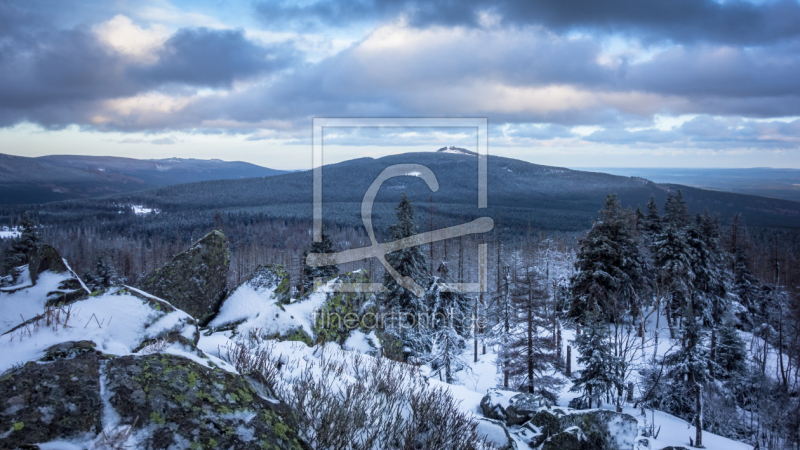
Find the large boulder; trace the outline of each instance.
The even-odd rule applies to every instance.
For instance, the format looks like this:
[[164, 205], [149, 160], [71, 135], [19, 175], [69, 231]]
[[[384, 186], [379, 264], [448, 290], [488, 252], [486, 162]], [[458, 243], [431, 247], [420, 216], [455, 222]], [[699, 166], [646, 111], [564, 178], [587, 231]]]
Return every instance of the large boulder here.
[[32, 283], [35, 284], [40, 274], [46, 271], [50, 271], [56, 273], [68, 272], [68, 269], [63, 259], [52, 245], [40, 243], [28, 254], [28, 266]]
[[[117, 357], [101, 354], [91, 341], [64, 342], [48, 349], [42, 359], [11, 370], [0, 376], [0, 448], [15, 449], [19, 448], [36, 449], [40, 443], [72, 441], [80, 448], [107, 448], [101, 444], [117, 430], [131, 430], [130, 436], [114, 448], [161, 449], [246, 449], [259, 448], [300, 450], [309, 448], [298, 436], [287, 407], [283, 403], [262, 398], [248, 380], [217, 367], [198, 352], [196, 360], [165, 353]], [[194, 346], [184, 338], [175, 340], [189, 349]]]
[[577, 426], [583, 433], [586, 440], [584, 448], [594, 450], [634, 450], [635, 439], [638, 434], [638, 421], [630, 415], [606, 410], [592, 410], [588, 411], [574, 411], [559, 417], [560, 426], [565, 430]]
[[505, 412], [507, 416], [507, 421], [509, 425], [519, 425], [526, 422], [541, 409], [553, 405], [544, 397], [538, 394], [522, 393], [516, 395], [509, 399], [509, 404]]
[[106, 365], [106, 377], [110, 403], [118, 415], [122, 424], [138, 423], [133, 435], [141, 449], [198, 448], [248, 449], [255, 448], [286, 449], [301, 449], [306, 448], [299, 438], [284, 406], [263, 399], [245, 379], [218, 368], [205, 367], [181, 356], [162, 354], [143, 356], [128, 356], [117, 358]]
[[7, 372], [0, 377], [0, 447], [10, 449], [54, 440], [83, 439], [96, 436], [102, 429], [102, 404], [100, 392], [100, 370], [102, 357], [94, 349], [94, 343], [87, 341], [63, 343], [48, 349], [42, 363], [31, 362]]
[[279, 264], [271, 265], [259, 265], [249, 279], [244, 283], [256, 291], [272, 291], [272, 299], [283, 304], [288, 304], [291, 300], [291, 284], [289, 275], [285, 268]]
[[481, 399], [480, 406], [484, 416], [488, 418], [501, 421], [506, 422], [508, 417], [506, 411], [509, 404], [509, 400], [517, 393], [514, 392], [501, 390], [492, 388], [488, 390], [486, 395]]
[[140, 284], [140, 288], [148, 293], [165, 300], [196, 318], [202, 326], [209, 322], [217, 312], [222, 300], [226, 294], [226, 286], [230, 255], [226, 237], [220, 231], [213, 231], [198, 241], [188, 250], [175, 256], [170, 262], [146, 276]]
[[591, 450], [595, 447], [586, 446], [585, 437], [577, 427], [572, 427], [547, 438], [541, 448], [543, 450]]

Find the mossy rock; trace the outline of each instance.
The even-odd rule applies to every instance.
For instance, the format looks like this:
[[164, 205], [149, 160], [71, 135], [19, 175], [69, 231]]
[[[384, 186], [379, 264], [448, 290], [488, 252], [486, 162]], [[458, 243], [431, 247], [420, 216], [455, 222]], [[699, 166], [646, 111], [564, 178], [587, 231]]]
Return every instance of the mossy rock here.
[[575, 434], [564, 431], [565, 432], [560, 432], [548, 438], [541, 447], [542, 450], [593, 450], [595, 447], [586, 447]]
[[51, 244], [39, 243], [28, 255], [28, 265], [32, 282], [35, 284], [40, 274], [46, 271], [50, 271], [56, 273], [62, 273], [68, 270], [61, 256]]
[[85, 340], [80, 341], [70, 341], [54, 345], [50, 347], [45, 351], [45, 356], [40, 360], [45, 361], [55, 361], [65, 359], [71, 359], [90, 352], [95, 352], [95, 344], [93, 341]]
[[230, 254], [226, 237], [220, 231], [213, 231], [198, 241], [188, 250], [175, 256], [170, 262], [145, 277], [140, 286], [143, 291], [160, 298], [191, 315], [199, 321], [201, 325], [206, 325], [218, 311], [226, 292], [227, 277], [230, 261]]
[[256, 448], [285, 449], [303, 449], [308, 448], [298, 437], [285, 405], [272, 403], [260, 397], [255, 389], [242, 377], [217, 368], [207, 368], [184, 357], [165, 354], [155, 354], [143, 356], [128, 356], [117, 358], [108, 363], [105, 370], [110, 401], [124, 424], [131, 424], [138, 417], [139, 449], [193, 448], [249, 449]]
[[99, 377], [102, 358], [87, 341], [62, 343], [47, 350], [46, 360], [51, 362], [43, 364], [32, 362], [7, 372], [0, 377], [0, 436], [4, 436], [0, 448], [36, 448], [33, 444], [58, 440], [81, 439], [87, 435], [94, 436], [102, 430], [102, 406]]
[[559, 417], [559, 422], [562, 428], [565, 429], [576, 426], [581, 429], [586, 437], [588, 448], [600, 450], [633, 450], [635, 438], [638, 434], [638, 421], [630, 415], [606, 410], [591, 410], [576, 412]]
[[540, 429], [545, 437], [553, 436], [562, 430], [558, 417], [551, 413], [543, 410], [534, 414], [530, 421], [534, 425]]
[[289, 275], [286, 269], [280, 264], [274, 264], [270, 265], [259, 265], [247, 281], [243, 284], [248, 285], [255, 290], [269, 289], [274, 291], [272, 299], [282, 304], [288, 304], [291, 300], [291, 284]]

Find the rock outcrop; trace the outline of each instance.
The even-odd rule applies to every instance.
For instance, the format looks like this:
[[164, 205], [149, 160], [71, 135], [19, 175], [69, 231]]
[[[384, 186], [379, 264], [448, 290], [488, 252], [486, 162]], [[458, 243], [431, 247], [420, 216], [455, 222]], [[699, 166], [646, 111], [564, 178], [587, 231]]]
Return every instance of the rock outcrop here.
[[175, 256], [170, 262], [146, 276], [140, 286], [142, 290], [167, 301], [196, 318], [202, 326], [208, 323], [217, 312], [222, 300], [226, 294], [226, 285], [230, 256], [226, 237], [220, 231], [213, 231], [198, 241], [188, 250]]
[[62, 258], [55, 248], [49, 244], [39, 243], [34, 250], [31, 251], [28, 256], [28, 265], [32, 282], [35, 284], [38, 277], [42, 272], [49, 271], [56, 273], [60, 273], [68, 271], [68, 270]]
[[559, 421], [563, 429], [575, 426], [579, 427], [585, 436], [587, 443], [591, 448], [599, 450], [633, 450], [636, 437], [638, 433], [638, 421], [630, 415], [606, 410], [592, 410], [576, 412], [559, 417]]
[[86, 341], [64, 343], [50, 348], [43, 359], [46, 363], [30, 362], [21, 367], [11, 370], [0, 376], [0, 447], [10, 449], [55, 440], [75, 439], [79, 440], [95, 436], [102, 431], [102, 404], [100, 392], [100, 370], [102, 357], [94, 351], [94, 343]]
[[160, 354], [143, 356], [129, 356], [117, 358], [108, 363], [105, 370], [110, 403], [124, 424], [139, 423], [141, 431], [134, 431], [134, 437], [139, 443], [137, 448], [150, 449], [181, 448], [210, 448], [243, 449], [255, 448], [298, 449], [304, 448], [295, 431], [295, 427], [285, 418], [286, 410], [278, 403], [272, 403], [259, 397], [255, 389], [243, 378], [218, 368], [208, 368], [180, 356]]
[[545, 450], [634, 450], [636, 438], [638, 434], [637, 420], [630, 415], [604, 410], [578, 410], [553, 406], [547, 397], [537, 394], [521, 394], [491, 388], [480, 404], [484, 416], [507, 427], [510, 434], [516, 436], [517, 440], [527, 442], [530, 447]]
[[[0, 448], [38, 448], [37, 444], [68, 440], [92, 449], [114, 430], [126, 430], [131, 427], [129, 437], [121, 442], [125, 447], [150, 450], [174, 448], [203, 449], [246, 449], [259, 448], [300, 450], [309, 448], [299, 438], [286, 406], [277, 401], [268, 401], [244, 378], [221, 369], [208, 360], [208, 367], [186, 357], [160, 353], [114, 357], [99, 352], [92, 341], [64, 342], [48, 349], [42, 359], [8, 371], [0, 377]], [[191, 342], [178, 338], [188, 348]]]

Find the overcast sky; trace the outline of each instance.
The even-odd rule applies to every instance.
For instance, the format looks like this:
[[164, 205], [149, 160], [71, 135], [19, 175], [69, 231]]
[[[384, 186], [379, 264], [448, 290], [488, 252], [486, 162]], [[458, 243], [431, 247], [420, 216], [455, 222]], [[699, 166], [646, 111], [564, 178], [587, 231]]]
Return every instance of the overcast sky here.
[[[391, 0], [271, 2], [125, 0], [89, 2], [3, 0], [0, 4], [0, 153], [30, 156], [49, 154], [86, 154], [157, 158], [173, 156], [247, 161], [275, 168], [302, 169], [310, 167], [311, 117], [487, 117], [490, 124], [490, 153], [565, 167], [800, 167], [800, 3], [793, 1], [642, 0], [461, 0]], [[378, 134], [341, 133], [329, 153], [333, 160], [411, 150], [430, 151], [444, 145], [469, 145], [462, 131], [446, 133], [387, 129]]]

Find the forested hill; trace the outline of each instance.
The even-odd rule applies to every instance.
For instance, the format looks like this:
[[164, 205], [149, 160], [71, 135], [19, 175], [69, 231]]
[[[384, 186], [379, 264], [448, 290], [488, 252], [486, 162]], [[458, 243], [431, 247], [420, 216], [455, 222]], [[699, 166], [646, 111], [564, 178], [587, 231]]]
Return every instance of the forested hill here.
[[[797, 227], [800, 223], [800, 203], [784, 200], [706, 190], [670, 184], [658, 184], [642, 179], [538, 165], [491, 155], [488, 162], [489, 211], [477, 209], [477, 157], [443, 152], [397, 154], [377, 159], [361, 158], [323, 167], [323, 215], [325, 220], [343, 225], [360, 226], [360, 204], [365, 191], [379, 173], [389, 165], [404, 163], [424, 164], [435, 173], [440, 185], [439, 191], [433, 194], [419, 177], [412, 176], [395, 178], [386, 182], [380, 191], [374, 211], [375, 229], [383, 229], [394, 217], [393, 210], [402, 192], [406, 192], [416, 205], [426, 230], [431, 200], [439, 227], [445, 221], [454, 223], [489, 214], [502, 225], [566, 231], [588, 229], [608, 193], [616, 193], [625, 207], [645, 206], [651, 195], [662, 205], [668, 193], [680, 189], [692, 212], [701, 212], [707, 208], [726, 221], [738, 211], [750, 226]], [[178, 185], [102, 199], [42, 205], [38, 209], [44, 222], [49, 217], [67, 218], [68, 214], [116, 213], [119, 205], [143, 205], [169, 213], [179, 213], [183, 217], [208, 216], [218, 210], [234, 214], [279, 218], [311, 219], [312, 175], [309, 170], [262, 178], [210, 181]], [[6, 211], [16, 215], [21, 208]], [[162, 214], [159, 220], [165, 220], [168, 214]]]
[[142, 160], [130, 158], [64, 155], [47, 156], [32, 158], [0, 154], [0, 204], [17, 204], [40, 203], [80, 198], [86, 198], [125, 193], [184, 183], [223, 179], [235, 179], [270, 176], [287, 172], [267, 168], [244, 162], [228, 162], [217, 160], [179, 159]]

